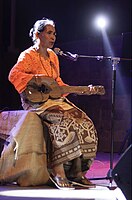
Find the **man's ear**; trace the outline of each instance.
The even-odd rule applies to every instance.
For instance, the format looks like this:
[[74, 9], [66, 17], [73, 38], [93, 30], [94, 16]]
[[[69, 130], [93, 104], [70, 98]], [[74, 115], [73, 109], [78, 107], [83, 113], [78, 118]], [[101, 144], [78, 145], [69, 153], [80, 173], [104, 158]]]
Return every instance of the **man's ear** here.
[[35, 33], [36, 35], [37, 40], [39, 37], [39, 33], [38, 32]]

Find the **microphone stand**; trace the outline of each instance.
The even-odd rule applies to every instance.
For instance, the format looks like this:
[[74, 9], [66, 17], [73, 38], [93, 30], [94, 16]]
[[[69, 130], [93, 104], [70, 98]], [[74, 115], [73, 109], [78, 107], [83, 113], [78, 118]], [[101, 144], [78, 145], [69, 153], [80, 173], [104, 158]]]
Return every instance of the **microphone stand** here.
[[115, 106], [115, 100], [116, 84], [116, 69], [117, 65], [120, 61], [121, 60], [132, 60], [130, 59], [125, 58], [113, 57], [107, 57], [108, 60], [109, 58], [112, 62], [112, 101], [111, 116], [111, 145], [110, 160], [110, 168], [107, 174], [106, 180], [107, 179], [111, 180], [110, 181], [109, 189], [114, 189], [117, 187], [112, 187], [112, 183], [113, 179], [112, 175], [113, 165], [113, 156], [114, 150], [113, 152], [114, 148], [114, 122]]
[[[114, 122], [115, 106], [115, 99], [116, 83], [116, 67], [119, 62], [121, 59], [122, 58], [116, 57], [112, 57], [96, 56], [89, 56], [81, 55], [77, 55], [78, 59], [79, 57], [86, 58], [96, 58], [97, 60], [101, 60], [106, 59], [111, 61], [112, 63], [112, 100], [111, 104], [112, 102], [111, 115], [111, 144], [110, 161], [110, 168], [107, 173], [107, 176], [106, 177], [94, 178], [90, 178], [90, 180], [99, 180], [106, 179], [110, 180], [109, 190], [110, 189], [114, 189], [117, 187], [112, 187], [112, 183], [113, 179], [112, 175], [113, 165], [113, 156], [114, 150], [113, 152], [114, 142]], [[123, 60], [129, 60], [127, 59], [123, 58], [122, 59]]]
[[85, 55], [71, 54], [70, 52], [66, 52], [66, 54], [63, 53], [62, 55], [69, 59], [73, 61], [77, 61], [78, 58], [89, 58], [96, 59], [100, 61], [104, 60], [102, 59], [110, 60], [112, 63], [112, 98], [111, 107], [112, 105], [111, 112], [111, 144], [110, 161], [110, 168], [107, 173], [107, 176], [105, 177], [94, 178], [90, 178], [90, 180], [99, 180], [106, 179], [110, 180], [109, 190], [110, 189], [114, 189], [117, 187], [112, 187], [112, 183], [113, 179], [112, 175], [113, 165], [113, 156], [114, 150], [113, 152], [114, 140], [114, 122], [115, 106], [115, 99], [116, 83], [116, 68], [117, 64], [121, 61], [119, 60], [132, 60], [132, 59], [126, 58], [113, 57], [109, 56], [110, 57], [98, 56], [89, 56]]
[[115, 99], [116, 83], [116, 67], [120, 60], [121, 59], [117, 57], [113, 57], [112, 59], [111, 57], [112, 65], [112, 101], [111, 116], [111, 145], [110, 160], [110, 168], [107, 174], [107, 179], [111, 180], [110, 181], [110, 189], [113, 189], [112, 184], [113, 179], [112, 175], [113, 165], [113, 156], [114, 150], [113, 152], [114, 148], [114, 122], [115, 106]]

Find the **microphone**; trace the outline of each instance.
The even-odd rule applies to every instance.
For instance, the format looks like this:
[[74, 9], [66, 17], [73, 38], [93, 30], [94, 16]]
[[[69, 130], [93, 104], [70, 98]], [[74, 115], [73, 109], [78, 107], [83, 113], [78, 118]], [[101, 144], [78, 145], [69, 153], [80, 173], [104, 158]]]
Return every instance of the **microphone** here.
[[65, 57], [70, 60], [75, 61], [77, 61], [78, 57], [78, 55], [77, 54], [73, 54], [69, 52], [65, 52], [65, 54], [61, 49], [57, 48], [54, 48], [54, 52], [58, 55]]

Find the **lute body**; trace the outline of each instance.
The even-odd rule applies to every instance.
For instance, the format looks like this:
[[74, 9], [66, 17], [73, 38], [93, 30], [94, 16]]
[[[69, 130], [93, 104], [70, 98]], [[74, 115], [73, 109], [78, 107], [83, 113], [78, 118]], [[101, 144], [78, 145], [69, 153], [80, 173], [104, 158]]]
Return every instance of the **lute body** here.
[[105, 91], [104, 86], [96, 85], [98, 86], [66, 86], [68, 85], [63, 86], [59, 86], [57, 82], [52, 78], [51, 77], [47, 77], [39, 76], [41, 77], [36, 77], [31, 80], [27, 86], [27, 87], [24, 92], [24, 96], [31, 102], [37, 103], [38, 102], [44, 102], [48, 100], [50, 98], [55, 99], [59, 98], [63, 95], [69, 93], [69, 94], [72, 93], [80, 95], [104, 95], [105, 93]]

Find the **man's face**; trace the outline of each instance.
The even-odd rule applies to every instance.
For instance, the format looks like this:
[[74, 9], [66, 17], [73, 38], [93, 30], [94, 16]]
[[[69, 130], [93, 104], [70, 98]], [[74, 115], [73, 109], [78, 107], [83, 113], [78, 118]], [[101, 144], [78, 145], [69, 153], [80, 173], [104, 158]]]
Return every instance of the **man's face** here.
[[52, 48], [54, 45], [56, 38], [56, 31], [54, 26], [50, 25], [46, 25], [43, 32], [41, 32], [38, 36], [40, 40], [41, 45], [46, 48]]

